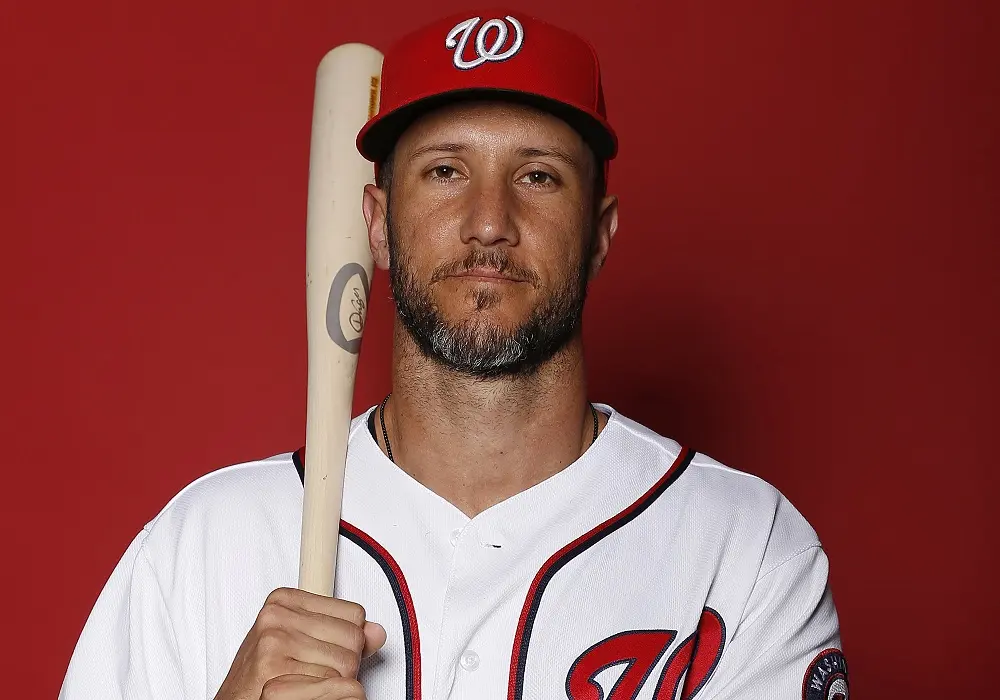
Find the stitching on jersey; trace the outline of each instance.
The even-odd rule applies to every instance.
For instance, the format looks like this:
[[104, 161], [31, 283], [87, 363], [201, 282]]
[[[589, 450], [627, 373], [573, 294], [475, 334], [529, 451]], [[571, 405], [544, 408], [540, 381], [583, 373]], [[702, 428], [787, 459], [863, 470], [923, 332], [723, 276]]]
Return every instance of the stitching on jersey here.
[[[745, 602], [739, 616], [737, 625], [733, 635], [733, 640], [740, 636], [744, 628], [744, 623], [746, 620], [746, 609], [749, 604], [750, 600], [760, 584], [766, 578], [779, 569], [794, 561], [803, 555], [817, 549], [822, 549], [820, 544], [813, 544], [804, 547], [775, 566], [768, 570], [765, 574], [758, 576]], [[758, 657], [762, 656], [775, 646], [778, 641], [774, 641], [769, 645], [759, 650]]]
[[[615, 424], [619, 427], [628, 431], [632, 436], [637, 438], [648, 444], [652, 445], [658, 450], [662, 451], [669, 455], [672, 461], [677, 459], [677, 457], [684, 448], [674, 441], [680, 449], [677, 453], [674, 452], [661, 442], [653, 438], [638, 431], [623, 420], [618, 420]], [[617, 412], [611, 418], [618, 416]]]
[[[754, 592], [758, 586], [765, 578], [796, 558], [814, 548], [821, 547], [816, 543], [806, 545], [797, 551], [769, 569], [765, 573], [761, 574], [759, 569], [753, 585], [744, 603], [739, 615], [737, 627], [734, 633], [734, 637], [739, 631], [746, 614], [746, 609]], [[761, 563], [763, 563], [764, 553], [761, 554]]]
[[[769, 570], [765, 575], [760, 577], [755, 582], [753, 591], [761, 580], [783, 566], [814, 549], [822, 549], [821, 545], [815, 544], [806, 547], [786, 559], [780, 564]], [[730, 678], [728, 682], [714, 690], [713, 694], [704, 698], [704, 700], [714, 700], [737, 684], [737, 695], [740, 691], [738, 685], [743, 679], [739, 676], [735, 678]], [[822, 604], [827, 592], [826, 587], [812, 608], [806, 610], [795, 619], [799, 621], [813, 617]], [[752, 660], [756, 660], [762, 658], [784, 640], [774, 639], [767, 646], [758, 649]], [[732, 639], [731, 644], [742, 636], [745, 610], [745, 604]], [[826, 639], [832, 641], [836, 633], [835, 627], [833, 633], [827, 635]], [[795, 633], [799, 630], [791, 630]], [[829, 645], [824, 643], [824, 647]]]
[[755, 581], [754, 587], [755, 586], [773, 573], [778, 569], [789, 563], [793, 560], [810, 551], [816, 549], [822, 549], [821, 543], [814, 543], [809, 545], [805, 545], [784, 559], [779, 563], [771, 567], [768, 571], [763, 574], [760, 574]]
[[[771, 485], [759, 476], [721, 464], [705, 455], [695, 452], [688, 467], [709, 468], [744, 477]], [[654, 437], [647, 435], [628, 424], [623, 420], [617, 420], [616, 425], [628, 431], [633, 437], [637, 438], [670, 456], [671, 460], [675, 460], [680, 452], [675, 452], [662, 442]], [[669, 440], [680, 446], [674, 439], [659, 437]], [[697, 459], [702, 456], [708, 459]]]
[[692, 460], [692, 466], [696, 466], [701, 468], [712, 469], [725, 472], [737, 476], [745, 477], [771, 485], [758, 475], [742, 471], [714, 461], [696, 461]]
[[[137, 554], [130, 571], [130, 579], [134, 579], [135, 571], [140, 558], [149, 569], [152, 578], [155, 585], [157, 596], [164, 610], [168, 611], [166, 599], [155, 568], [148, 554], [146, 545], [151, 533], [148, 529], [143, 528], [142, 532], [144, 536], [140, 542]], [[168, 625], [175, 662], [183, 676], [183, 667], [178, 656], [179, 644], [173, 621], [167, 613]], [[131, 596], [128, 596], [128, 616], [131, 617]], [[207, 686], [207, 670], [204, 680]]]

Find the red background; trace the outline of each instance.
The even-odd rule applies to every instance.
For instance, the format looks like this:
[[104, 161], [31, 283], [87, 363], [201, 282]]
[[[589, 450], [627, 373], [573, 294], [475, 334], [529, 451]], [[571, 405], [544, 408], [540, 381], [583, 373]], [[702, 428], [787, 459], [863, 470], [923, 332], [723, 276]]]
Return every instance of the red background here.
[[[594, 290], [585, 323], [594, 398], [779, 487], [814, 524], [827, 549], [856, 694], [870, 698], [987, 696], [997, 689], [997, 475], [986, 442], [996, 423], [998, 336], [998, 16], [996, 2], [742, 0], [602, 3], [562, 0], [518, 5], [589, 36], [602, 56], [610, 112], [622, 141], [610, 184], [622, 196], [622, 226], [605, 273]], [[4, 529], [4, 638], [13, 643], [3, 690], [7, 697], [54, 697], [77, 635], [109, 572], [134, 534], [182, 485], [213, 468], [297, 448], [303, 442], [305, 393], [304, 226], [313, 70], [327, 48], [354, 39], [381, 47], [428, 17], [426, 3], [397, 0], [364, 3], [180, 0], [170, 3], [56, 1], [3, 5], [0, 22], [12, 35], [4, 40], [2, 229]], [[387, 392], [391, 306], [384, 275], [376, 283], [357, 390], [358, 411]], [[433, 15], [468, 5], [440, 0]]]

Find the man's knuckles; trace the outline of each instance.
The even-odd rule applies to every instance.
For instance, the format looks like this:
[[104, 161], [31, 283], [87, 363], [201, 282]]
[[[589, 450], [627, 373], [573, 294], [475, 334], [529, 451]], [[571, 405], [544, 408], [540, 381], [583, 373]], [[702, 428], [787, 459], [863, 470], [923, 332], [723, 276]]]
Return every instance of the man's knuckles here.
[[275, 604], [286, 607], [298, 606], [302, 592], [292, 588], [283, 587], [275, 589], [269, 593], [265, 601], [265, 607], [269, 604]]
[[323, 614], [328, 616], [345, 620], [359, 627], [363, 626], [367, 618], [367, 613], [363, 606], [355, 602], [311, 594], [297, 589], [285, 588], [279, 588], [272, 591], [267, 597], [261, 611], [261, 615], [265, 615], [265, 619], [279, 622], [286, 619], [289, 614], [294, 615], [294, 610], [301, 610]]
[[269, 630], [281, 629], [289, 627], [293, 624], [294, 614], [291, 610], [275, 602], [267, 602], [259, 612], [255, 623], [258, 633], [262, 635]]
[[336, 603], [337, 613], [333, 616], [346, 620], [361, 629], [366, 621], [366, 610], [360, 604], [350, 601], [338, 600], [333, 601]]
[[261, 629], [257, 635], [256, 648], [256, 655], [258, 658], [281, 657], [286, 656], [292, 641], [292, 636], [284, 628], [273, 626], [269, 626]]
[[360, 653], [346, 648], [334, 645], [330, 645], [328, 652], [330, 659], [330, 665], [337, 669], [343, 677], [353, 678], [357, 675], [360, 665], [361, 657]]

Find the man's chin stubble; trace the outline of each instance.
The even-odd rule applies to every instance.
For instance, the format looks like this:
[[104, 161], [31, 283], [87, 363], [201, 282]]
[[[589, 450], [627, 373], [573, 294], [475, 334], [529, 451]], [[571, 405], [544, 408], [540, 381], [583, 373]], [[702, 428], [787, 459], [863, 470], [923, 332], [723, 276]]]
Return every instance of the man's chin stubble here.
[[[449, 323], [434, 300], [429, 287], [422, 287], [409, 272], [406, 256], [394, 246], [394, 237], [390, 237], [391, 258], [397, 263], [390, 268], [390, 287], [396, 302], [397, 316], [406, 332], [424, 356], [455, 372], [485, 380], [525, 377], [535, 373], [565, 348], [579, 329], [586, 292], [586, 269], [581, 263], [578, 267], [575, 283], [569, 282], [534, 310], [516, 329], [504, 328], [496, 324], [481, 324], [473, 322]], [[481, 313], [503, 302], [503, 293], [489, 285], [471, 291], [475, 313]], [[491, 264], [505, 261], [491, 259]], [[531, 271], [527, 270], [521, 273], [527, 277]]]

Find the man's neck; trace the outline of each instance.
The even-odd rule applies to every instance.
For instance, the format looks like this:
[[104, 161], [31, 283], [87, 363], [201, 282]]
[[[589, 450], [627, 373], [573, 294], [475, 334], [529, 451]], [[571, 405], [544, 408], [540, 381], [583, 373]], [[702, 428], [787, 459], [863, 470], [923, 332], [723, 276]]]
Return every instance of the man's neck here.
[[394, 461], [414, 478], [471, 517], [557, 473], [577, 459], [589, 445], [593, 436], [593, 418], [587, 398], [582, 346], [577, 336], [559, 354], [527, 377], [484, 380], [455, 372], [422, 354], [408, 333], [396, 324], [393, 360], [393, 390], [384, 415]]

